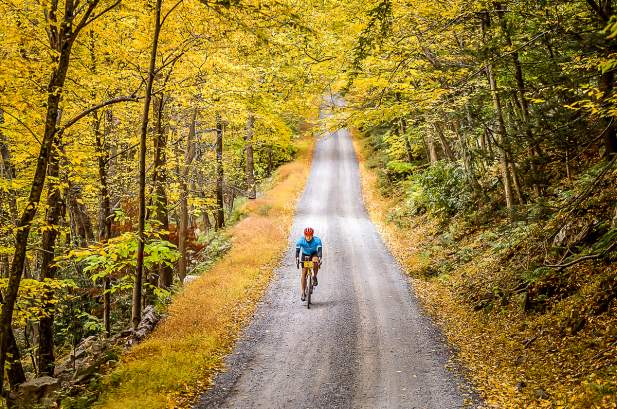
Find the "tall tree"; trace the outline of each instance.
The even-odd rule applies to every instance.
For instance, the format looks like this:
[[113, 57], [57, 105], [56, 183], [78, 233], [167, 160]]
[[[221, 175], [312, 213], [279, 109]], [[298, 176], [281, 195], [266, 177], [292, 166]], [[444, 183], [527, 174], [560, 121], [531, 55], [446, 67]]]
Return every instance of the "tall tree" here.
[[[17, 225], [14, 254], [10, 272], [9, 281], [0, 319], [0, 368], [4, 367], [9, 345], [9, 336], [12, 332], [11, 327], [12, 317], [25, 263], [27, 243], [32, 221], [36, 214], [46, 177], [47, 166], [51, 156], [54, 144], [59, 145], [57, 138], [58, 128], [59, 106], [63, 93], [63, 89], [70, 63], [71, 50], [82, 29], [107, 10], [103, 10], [97, 14], [94, 13], [101, 1], [92, 0], [85, 7], [71, 0], [66, 0], [63, 14], [58, 11], [59, 2], [53, 1], [46, 15], [49, 44], [52, 51], [53, 67], [47, 89], [46, 119], [35, 171], [33, 176], [29, 198]], [[3, 386], [3, 376], [0, 376], [0, 393]]]
[[158, 44], [162, 25], [161, 16], [162, 0], [156, 0], [154, 11], [154, 27], [147, 80], [146, 81], [146, 86], [141, 124], [139, 159], [139, 204], [138, 227], [138, 241], [137, 258], [132, 300], [132, 321], [133, 329], [136, 330], [141, 320], [142, 294], [144, 264], [145, 232], [146, 206], [145, 190], [146, 188], [146, 161], [147, 139], [148, 127], [153, 85], [156, 73], [156, 64]]
[[215, 143], [216, 161], [216, 206], [215, 228], [220, 229], [225, 226], [224, 205], [224, 190], [223, 192], [224, 182], [223, 155], [223, 123], [221, 115], [217, 111], [216, 116], [216, 139]]

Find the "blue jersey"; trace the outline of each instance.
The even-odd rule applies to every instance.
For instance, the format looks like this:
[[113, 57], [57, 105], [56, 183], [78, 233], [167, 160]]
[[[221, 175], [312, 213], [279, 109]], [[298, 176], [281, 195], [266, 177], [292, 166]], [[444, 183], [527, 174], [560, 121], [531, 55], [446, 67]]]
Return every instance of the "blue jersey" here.
[[303, 237], [297, 241], [296, 246], [296, 252], [297, 256], [301, 251], [304, 256], [305, 255], [311, 256], [316, 254], [320, 258], [322, 254], [322, 243], [319, 237], [314, 236], [309, 242]]

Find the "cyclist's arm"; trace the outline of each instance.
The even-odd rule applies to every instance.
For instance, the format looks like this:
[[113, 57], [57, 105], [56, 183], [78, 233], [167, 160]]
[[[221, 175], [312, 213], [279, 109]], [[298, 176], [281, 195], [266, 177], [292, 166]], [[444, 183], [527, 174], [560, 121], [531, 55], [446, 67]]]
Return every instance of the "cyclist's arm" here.
[[301, 249], [301, 239], [297, 241], [296, 246], [296, 258], [299, 258], [300, 253]]

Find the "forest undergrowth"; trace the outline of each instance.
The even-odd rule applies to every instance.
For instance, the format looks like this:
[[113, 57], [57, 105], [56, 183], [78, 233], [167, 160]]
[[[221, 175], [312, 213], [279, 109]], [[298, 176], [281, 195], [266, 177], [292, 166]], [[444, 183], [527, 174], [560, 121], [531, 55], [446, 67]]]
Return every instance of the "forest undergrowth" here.
[[[414, 291], [457, 352], [457, 359], [468, 369], [472, 382], [490, 407], [583, 408], [616, 408], [617, 378], [617, 277], [615, 270], [614, 232], [617, 221], [615, 203], [617, 171], [611, 166], [602, 177], [581, 176], [568, 190], [569, 203], [580, 198], [576, 207], [569, 211], [557, 211], [534, 221], [532, 206], [517, 208], [517, 214], [507, 217], [497, 209], [479, 206], [451, 217], [423, 212], [410, 212], [407, 196], [384, 182], [382, 164], [367, 139], [361, 139], [356, 131], [355, 146], [360, 159], [365, 204], [391, 249], [409, 276]], [[545, 256], [568, 247], [559, 266], [543, 266]], [[592, 195], [583, 196], [591, 184], [596, 186]], [[604, 244], [605, 253], [595, 251]], [[558, 202], [546, 203], [546, 210]]]
[[[152, 335], [125, 355], [122, 362], [104, 381], [105, 391], [101, 400], [95, 407], [104, 408], [146, 408], [189, 407], [210, 383], [217, 371], [223, 368], [223, 359], [231, 350], [242, 328], [246, 325], [265, 290], [287, 242], [287, 237], [295, 209], [295, 202], [305, 183], [310, 167], [313, 139], [306, 134], [298, 143], [298, 155], [296, 160], [280, 167], [275, 173], [271, 189], [256, 199], [246, 203], [241, 220], [228, 230], [233, 245], [228, 253], [205, 273], [185, 288], [170, 305], [165, 319]], [[260, 252], [251, 251], [259, 246]]]

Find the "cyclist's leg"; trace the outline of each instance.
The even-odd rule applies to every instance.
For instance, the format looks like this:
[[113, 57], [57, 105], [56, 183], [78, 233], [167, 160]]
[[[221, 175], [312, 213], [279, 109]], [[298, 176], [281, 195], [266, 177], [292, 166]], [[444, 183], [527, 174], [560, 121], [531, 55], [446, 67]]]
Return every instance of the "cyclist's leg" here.
[[304, 299], [306, 287], [306, 276], [308, 269], [303, 267], [300, 279], [301, 279], [301, 297], [303, 301]]
[[318, 271], [320, 266], [319, 263], [319, 259], [317, 255], [313, 255], [315, 256], [312, 256], [312, 261], [314, 262], [314, 266], [313, 270], [314, 272], [314, 276], [317, 277]]

